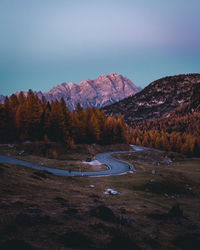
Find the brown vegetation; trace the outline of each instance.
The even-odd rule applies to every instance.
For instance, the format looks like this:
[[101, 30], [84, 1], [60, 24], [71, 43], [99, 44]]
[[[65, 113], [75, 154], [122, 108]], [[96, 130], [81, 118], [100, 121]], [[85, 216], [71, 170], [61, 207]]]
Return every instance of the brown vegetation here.
[[[94, 108], [87, 108], [85, 111], [78, 103], [77, 109], [71, 112], [69, 110], [66, 106], [64, 99], [53, 101], [50, 103], [46, 101], [44, 97], [40, 100], [30, 89], [26, 98], [22, 92], [18, 96], [13, 94], [10, 98], [5, 98], [5, 103], [0, 105], [0, 142], [17, 141], [24, 141], [28, 140], [35, 141], [39, 141], [44, 140], [47, 145], [49, 140], [61, 142], [70, 148], [75, 149], [77, 143], [93, 143], [108, 144], [126, 142], [127, 139], [126, 134], [126, 125], [121, 115], [117, 118], [109, 117], [106, 118], [104, 112]], [[56, 158], [56, 153], [54, 152], [52, 157]]]
[[[147, 152], [147, 163], [145, 155], [141, 153], [145, 163], [135, 163], [130, 156], [130, 162], [134, 162], [137, 168], [144, 170], [131, 174], [101, 178], [55, 176], [46, 172], [38, 171], [20, 166], [1, 164], [0, 169], [0, 249], [6, 249], [109, 249], [190, 249], [199, 249], [200, 231], [199, 214], [200, 178], [199, 159], [186, 159], [180, 162], [175, 162], [169, 165], [154, 165], [150, 163], [150, 156]], [[120, 192], [117, 196], [103, 194], [106, 188], [112, 188]], [[151, 152], [156, 155], [152, 159], [159, 158], [158, 152]], [[123, 159], [129, 158], [129, 154], [122, 154]], [[156, 174], [152, 176], [152, 169], [156, 169]], [[164, 186], [160, 186], [163, 181]], [[94, 185], [93, 189], [89, 185]]]
[[181, 153], [189, 156], [193, 156], [200, 157], [200, 112], [189, 113], [184, 115], [181, 112], [181, 108], [175, 112], [168, 117], [164, 117], [159, 119], [155, 119], [151, 121], [147, 121], [135, 122], [131, 124], [133, 130], [130, 131], [133, 144], [142, 145], [147, 147], [151, 147], [168, 151], [173, 151]]
[[194, 99], [194, 103], [185, 104], [177, 109], [168, 117], [164, 117], [148, 121], [132, 122], [130, 128], [124, 121], [123, 117], [120, 115], [116, 118], [110, 116], [106, 117], [103, 110], [88, 107], [85, 111], [78, 103], [76, 110], [70, 112], [65, 103], [64, 98], [59, 101], [46, 102], [43, 96], [41, 100], [30, 90], [26, 98], [22, 92], [17, 96], [13, 94], [10, 98], [6, 98], [4, 104], [0, 104], [0, 142], [19, 141], [24, 141], [28, 140], [35, 141], [44, 141], [42, 151], [48, 151], [48, 155], [54, 159], [58, 158], [58, 152], [49, 150], [49, 145], [50, 141], [59, 142], [65, 145], [65, 149], [76, 149], [78, 144], [89, 144], [98, 143], [104, 145], [120, 143], [129, 143], [171, 151], [176, 151], [191, 156], [200, 156], [200, 113], [197, 109], [196, 113], [192, 111], [194, 107], [198, 106], [198, 98]]

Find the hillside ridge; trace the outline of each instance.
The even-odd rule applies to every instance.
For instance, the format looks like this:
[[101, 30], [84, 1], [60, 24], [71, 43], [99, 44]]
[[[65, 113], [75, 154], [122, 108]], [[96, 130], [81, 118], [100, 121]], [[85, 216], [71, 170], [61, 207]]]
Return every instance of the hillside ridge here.
[[[117, 116], [120, 112], [129, 124], [134, 121], [144, 120], [148, 120], [168, 115], [182, 105], [193, 101], [194, 98], [197, 99], [196, 96], [200, 96], [198, 94], [200, 90], [200, 74], [182, 74], [180, 75], [170, 76], [159, 79], [151, 83], [141, 91], [133, 96], [124, 99], [114, 104], [104, 107], [104, 110], [108, 116], [109, 115]], [[198, 107], [197, 103], [195, 106]]]

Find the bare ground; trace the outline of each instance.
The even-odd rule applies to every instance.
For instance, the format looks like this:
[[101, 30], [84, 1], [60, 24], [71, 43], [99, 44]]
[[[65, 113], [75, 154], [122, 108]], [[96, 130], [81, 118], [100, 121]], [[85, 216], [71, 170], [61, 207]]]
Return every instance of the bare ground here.
[[[151, 159], [150, 153], [139, 152], [137, 157], [142, 158], [143, 162], [139, 161], [134, 154], [121, 155], [120, 157], [135, 164], [138, 171], [132, 174], [99, 178], [79, 177], [69, 177], [55, 176], [42, 171], [37, 171], [20, 166], [5, 164], [0, 164], [0, 249], [38, 249], [200, 249], [200, 159], [186, 159], [180, 160], [176, 156], [171, 164], [155, 164], [155, 160], [160, 163], [165, 155], [154, 152]], [[121, 194], [115, 195], [104, 195], [105, 188], [114, 188]]]

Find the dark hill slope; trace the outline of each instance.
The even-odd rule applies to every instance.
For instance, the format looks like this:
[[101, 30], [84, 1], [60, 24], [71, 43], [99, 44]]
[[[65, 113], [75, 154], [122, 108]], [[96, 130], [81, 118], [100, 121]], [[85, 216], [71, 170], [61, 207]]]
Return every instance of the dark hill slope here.
[[114, 104], [104, 107], [105, 114], [117, 116], [120, 112], [124, 117], [126, 121], [130, 124], [134, 121], [154, 119], [155, 118], [159, 118], [163, 116], [167, 116], [181, 106], [186, 106], [186, 112], [200, 109], [199, 105], [200, 89], [200, 74], [189, 74], [185, 75], [184, 74], [180, 75], [167, 77], [154, 81], [141, 91], [135, 95], [127, 98]]

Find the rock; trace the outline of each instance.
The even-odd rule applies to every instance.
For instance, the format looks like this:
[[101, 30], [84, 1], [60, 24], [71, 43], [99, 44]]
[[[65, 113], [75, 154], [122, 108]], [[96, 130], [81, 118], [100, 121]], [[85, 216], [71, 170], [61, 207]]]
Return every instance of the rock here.
[[162, 164], [164, 164], [168, 165], [172, 163], [172, 160], [170, 158], [166, 157], [162, 160]]
[[155, 175], [156, 173], [156, 171], [154, 170], [152, 170], [152, 174]]
[[21, 155], [26, 151], [22, 150], [21, 151], [20, 150], [18, 154]]
[[192, 189], [190, 185], [188, 184], [186, 184], [186, 189], [190, 191], [192, 191]]
[[22, 143], [24, 144], [28, 144], [33, 143], [29, 140], [27, 140]]
[[113, 189], [107, 188], [109, 189], [105, 189], [104, 192], [104, 194], [116, 195], [120, 193], [119, 192]]

